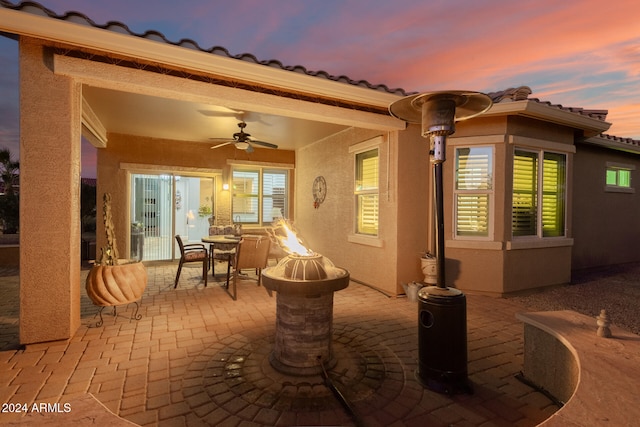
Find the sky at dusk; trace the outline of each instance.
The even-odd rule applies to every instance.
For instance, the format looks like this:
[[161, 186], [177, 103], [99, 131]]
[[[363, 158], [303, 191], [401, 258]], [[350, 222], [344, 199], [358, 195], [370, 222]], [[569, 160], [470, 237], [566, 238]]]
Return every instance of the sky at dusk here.
[[[40, 0], [41, 4], [59, 14], [72, 10], [83, 13], [99, 25], [118, 20], [139, 34], [151, 29], [163, 33], [168, 40], [192, 39], [204, 48], [222, 46], [232, 54], [252, 53], [260, 60], [277, 59], [285, 65], [301, 65], [312, 71], [322, 70], [334, 75], [345, 75], [352, 79], [404, 89], [409, 92], [456, 89], [490, 92], [525, 85], [533, 90], [532, 97], [566, 106], [609, 110], [608, 121], [613, 123], [607, 134], [640, 139], [640, 3], [636, 0], [611, 0], [606, 2], [591, 0], [476, 0], [268, 0], [187, 0], [130, 1]], [[0, 36], [0, 144], [17, 154], [19, 134], [17, 42]]]

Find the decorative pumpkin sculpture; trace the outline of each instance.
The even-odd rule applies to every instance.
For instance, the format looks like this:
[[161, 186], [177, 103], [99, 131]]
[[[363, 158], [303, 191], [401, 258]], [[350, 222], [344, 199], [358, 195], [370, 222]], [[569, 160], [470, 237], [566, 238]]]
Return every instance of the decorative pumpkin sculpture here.
[[[111, 196], [108, 192], [103, 195], [103, 217], [107, 244], [101, 250], [100, 260], [93, 266], [86, 279], [86, 290], [89, 297], [95, 305], [102, 307], [122, 305], [134, 302], [138, 308], [137, 302], [142, 296], [147, 284], [147, 273], [143, 263], [138, 261], [132, 262], [126, 261], [121, 263], [119, 259], [111, 210]], [[136, 308], [135, 317], [139, 319]], [[99, 321], [98, 326], [103, 322]]]

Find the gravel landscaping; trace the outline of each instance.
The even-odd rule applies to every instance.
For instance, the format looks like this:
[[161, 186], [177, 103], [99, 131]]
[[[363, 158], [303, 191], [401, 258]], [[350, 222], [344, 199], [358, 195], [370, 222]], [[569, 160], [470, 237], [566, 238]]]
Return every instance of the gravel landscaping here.
[[522, 304], [530, 311], [541, 311], [572, 310], [593, 317], [595, 326], [595, 317], [599, 315], [601, 309], [606, 309], [612, 324], [640, 335], [640, 263], [629, 264], [577, 271], [573, 272], [572, 283], [567, 285], [546, 289], [526, 295], [515, 296], [509, 298]]

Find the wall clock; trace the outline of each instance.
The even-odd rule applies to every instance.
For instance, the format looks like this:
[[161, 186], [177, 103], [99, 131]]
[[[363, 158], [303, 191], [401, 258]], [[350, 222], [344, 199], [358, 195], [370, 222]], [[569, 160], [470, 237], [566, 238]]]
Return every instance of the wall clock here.
[[324, 202], [326, 195], [326, 182], [324, 176], [317, 176], [314, 181], [312, 188], [312, 192], [314, 200], [314, 208], [319, 208], [320, 204]]

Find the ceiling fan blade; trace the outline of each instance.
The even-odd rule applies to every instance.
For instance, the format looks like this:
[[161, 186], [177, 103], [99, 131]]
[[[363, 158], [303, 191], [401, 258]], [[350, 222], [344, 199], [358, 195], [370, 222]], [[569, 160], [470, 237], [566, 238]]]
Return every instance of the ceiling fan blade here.
[[209, 148], [214, 149], [227, 145], [232, 144], [235, 142], [226, 140], [227, 141], [220, 144], [211, 147]]
[[240, 131], [233, 134], [233, 139], [225, 138], [209, 138], [210, 140], [222, 142], [223, 143], [210, 148], [216, 148], [233, 143], [237, 149], [244, 150], [251, 154], [254, 150], [253, 144], [268, 148], [276, 149], [279, 147], [275, 144], [252, 139], [250, 134], [243, 131], [246, 127], [246, 123], [243, 121], [238, 124]]
[[275, 144], [274, 144], [266, 142], [254, 140], [251, 139], [249, 143], [254, 144], [262, 146], [269, 148], [277, 149], [279, 147]]

